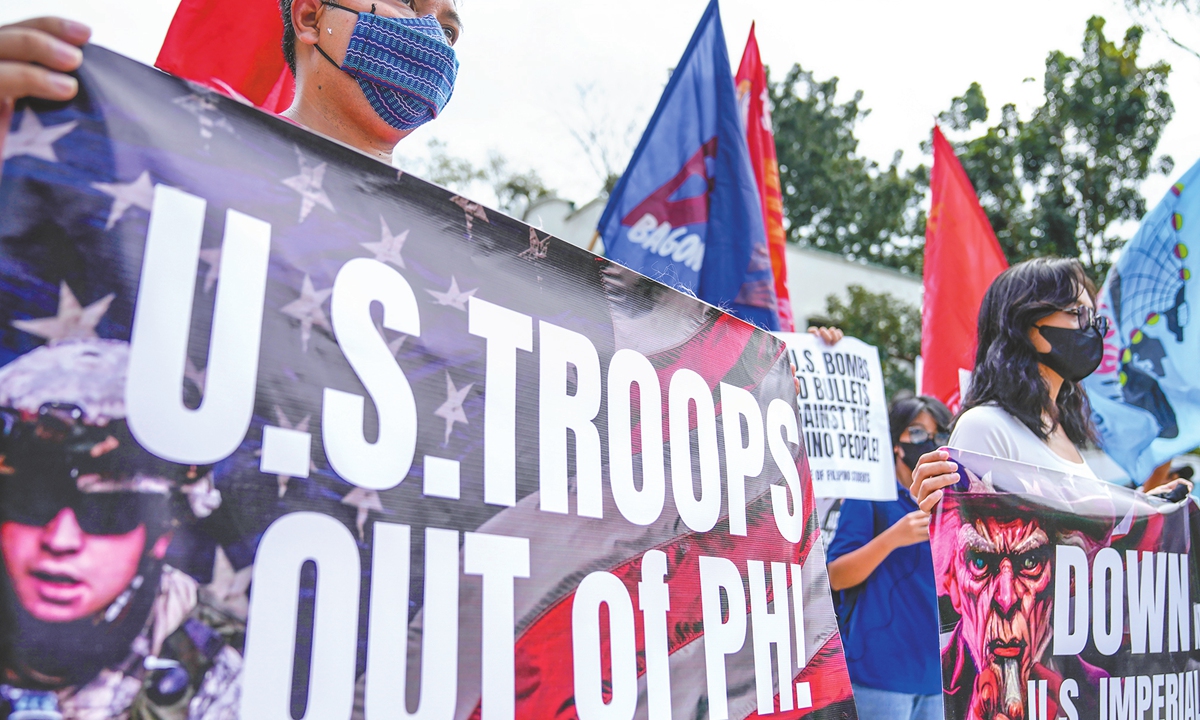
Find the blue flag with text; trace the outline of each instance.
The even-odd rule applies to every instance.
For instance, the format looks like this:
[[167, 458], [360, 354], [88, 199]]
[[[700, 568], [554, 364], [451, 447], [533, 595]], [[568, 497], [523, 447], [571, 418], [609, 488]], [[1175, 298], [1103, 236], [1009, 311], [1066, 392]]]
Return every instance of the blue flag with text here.
[[738, 105], [717, 0], [711, 0], [621, 180], [615, 188], [598, 226], [609, 258], [650, 277], [693, 294], [763, 328], [776, 331], [779, 327], [773, 280], [761, 209]]

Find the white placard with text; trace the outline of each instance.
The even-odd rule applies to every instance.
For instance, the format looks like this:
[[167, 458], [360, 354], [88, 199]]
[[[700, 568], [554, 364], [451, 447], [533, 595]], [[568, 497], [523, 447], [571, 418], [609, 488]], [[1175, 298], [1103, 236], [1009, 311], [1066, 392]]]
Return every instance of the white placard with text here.
[[787, 344], [787, 351], [794, 366], [798, 385], [797, 404], [799, 423], [810, 465], [814, 490], [816, 497], [878, 500], [896, 500], [897, 494], [882, 371], [877, 348], [849, 336], [832, 346], [807, 333], [777, 333]]

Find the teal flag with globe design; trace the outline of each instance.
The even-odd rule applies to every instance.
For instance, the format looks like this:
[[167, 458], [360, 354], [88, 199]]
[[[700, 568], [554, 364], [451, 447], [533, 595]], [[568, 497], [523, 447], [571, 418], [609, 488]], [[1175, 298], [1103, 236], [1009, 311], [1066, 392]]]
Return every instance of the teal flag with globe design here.
[[1200, 445], [1200, 332], [1190, 320], [1190, 301], [1196, 290], [1195, 248], [1200, 247], [1200, 163], [1196, 164], [1175, 183], [1155, 209], [1146, 215], [1135, 236], [1126, 244], [1106, 280], [1099, 299], [1099, 311], [1111, 321], [1101, 367], [1084, 381], [1104, 449], [1136, 482], [1148, 477], [1156, 466]]

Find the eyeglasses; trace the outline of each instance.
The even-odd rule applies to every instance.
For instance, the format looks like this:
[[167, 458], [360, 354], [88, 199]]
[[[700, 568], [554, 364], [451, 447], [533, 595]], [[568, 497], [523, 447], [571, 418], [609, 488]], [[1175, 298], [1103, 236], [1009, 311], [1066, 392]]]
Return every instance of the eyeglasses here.
[[932, 440], [940, 447], [948, 444], [949, 438], [949, 434], [941, 431], [931, 435], [925, 427], [918, 425], [914, 425], [907, 428], [905, 432], [908, 434], [909, 438], [908, 442], [912, 444], [922, 444]]
[[0, 521], [36, 527], [45, 527], [63, 510], [69, 507], [73, 512], [81, 530], [90, 535], [125, 535], [143, 524], [152, 532], [161, 532], [170, 522], [169, 499], [166, 495], [137, 492], [106, 492], [86, 493], [40, 478], [27, 477], [19, 479], [7, 478], [0, 482]]
[[1091, 328], [1095, 328], [1102, 337], [1106, 335], [1109, 327], [1109, 322], [1108, 318], [1100, 314], [1092, 307], [1084, 305], [1080, 305], [1072, 308], [1061, 308], [1059, 311], [1076, 316], [1078, 330], [1085, 331]]

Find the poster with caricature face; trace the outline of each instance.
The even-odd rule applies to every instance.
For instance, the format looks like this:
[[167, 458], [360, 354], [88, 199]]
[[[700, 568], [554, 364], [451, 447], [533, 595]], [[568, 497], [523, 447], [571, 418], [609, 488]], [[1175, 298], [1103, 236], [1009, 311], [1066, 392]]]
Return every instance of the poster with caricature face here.
[[383, 718], [410, 712], [425, 718], [751, 717], [854, 719], [856, 714], [833, 611], [789, 365], [778, 339], [695, 299], [292, 124], [89, 45], [78, 98], [67, 104], [28, 102], [15, 109], [0, 186], [0, 720]]
[[963, 469], [964, 480], [936, 507], [930, 529], [943, 632], [942, 660], [946, 717], [950, 720], [1051, 720], [1058, 718], [1101, 720], [1150, 717], [1196, 719], [1200, 692], [1200, 615], [1195, 612], [1198, 589], [1197, 563], [1190, 541], [1198, 518], [1193, 500], [1173, 504], [1093, 479], [1079, 478], [1035, 466], [952, 449], [952, 458]]

